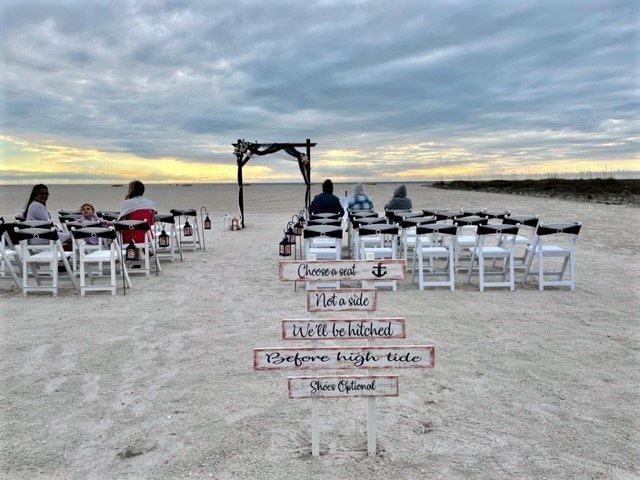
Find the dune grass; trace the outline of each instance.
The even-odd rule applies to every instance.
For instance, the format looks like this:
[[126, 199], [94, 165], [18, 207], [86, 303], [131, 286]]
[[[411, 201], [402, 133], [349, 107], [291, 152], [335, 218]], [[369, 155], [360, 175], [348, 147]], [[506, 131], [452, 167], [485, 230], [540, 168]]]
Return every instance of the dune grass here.
[[613, 204], [640, 205], [640, 179], [619, 179], [611, 178], [577, 179], [546, 178], [546, 179], [469, 181], [442, 181], [431, 184], [435, 188], [460, 190], [483, 191], [510, 194], [555, 197], [574, 200]]

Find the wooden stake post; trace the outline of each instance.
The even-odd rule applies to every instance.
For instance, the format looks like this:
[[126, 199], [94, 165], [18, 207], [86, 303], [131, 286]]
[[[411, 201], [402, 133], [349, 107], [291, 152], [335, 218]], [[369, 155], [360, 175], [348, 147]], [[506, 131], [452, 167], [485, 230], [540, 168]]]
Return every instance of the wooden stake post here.
[[[398, 396], [398, 375], [373, 374], [378, 369], [413, 368], [433, 368], [435, 358], [434, 345], [395, 345], [373, 346], [373, 340], [406, 339], [406, 323], [404, 318], [372, 318], [371, 313], [377, 309], [376, 290], [372, 288], [351, 289], [320, 289], [307, 291], [307, 311], [316, 313], [342, 311], [366, 312], [364, 317], [342, 318], [284, 319], [281, 326], [281, 338], [286, 341], [303, 340], [313, 342], [310, 347], [253, 348], [253, 368], [257, 371], [277, 370], [366, 369], [365, 375], [316, 375], [289, 377], [287, 381], [289, 398], [311, 398], [312, 406], [311, 424], [312, 456], [319, 457], [319, 398], [367, 397], [367, 451], [370, 456], [376, 455], [376, 423], [375, 398], [379, 396]], [[365, 288], [369, 282], [385, 276], [385, 280], [402, 280], [406, 278], [406, 262], [402, 260], [375, 260], [369, 258], [363, 261], [322, 261], [308, 260], [279, 262], [279, 277], [281, 281], [339, 281], [360, 280]], [[320, 346], [319, 341], [362, 340], [367, 345], [349, 346]]]

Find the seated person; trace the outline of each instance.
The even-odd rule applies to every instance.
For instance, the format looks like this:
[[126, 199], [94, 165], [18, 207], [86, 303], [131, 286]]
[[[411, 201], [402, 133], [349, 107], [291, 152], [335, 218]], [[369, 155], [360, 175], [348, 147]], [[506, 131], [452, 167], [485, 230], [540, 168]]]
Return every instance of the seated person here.
[[[33, 187], [24, 212], [25, 221], [35, 220], [40, 221], [53, 222], [50, 214], [46, 209], [46, 203], [49, 197], [48, 187], [43, 184], [38, 184]], [[65, 249], [71, 248], [70, 238], [70, 234], [65, 232], [60, 227], [55, 227], [57, 228], [60, 241]], [[49, 240], [33, 239], [28, 242], [31, 244], [47, 244]]]
[[344, 215], [344, 210], [339, 199], [333, 193], [333, 184], [330, 179], [326, 179], [323, 183], [322, 188], [322, 193], [316, 195], [311, 203], [309, 210], [310, 214], [327, 213], [334, 213], [340, 216]]
[[370, 197], [364, 193], [364, 189], [362, 183], [360, 183], [355, 186], [354, 194], [351, 198], [348, 205], [348, 210], [373, 210], [373, 203]]
[[405, 210], [410, 211], [412, 208], [412, 204], [411, 200], [407, 196], [407, 190], [405, 185], [401, 185], [395, 189], [393, 197], [385, 206], [385, 210]]
[[[130, 183], [128, 192], [126, 198], [121, 207], [118, 220], [146, 220], [149, 226], [153, 226], [154, 220], [155, 204], [150, 200], [144, 197], [145, 187], [141, 181], [136, 180]], [[132, 230], [130, 231], [122, 231], [122, 238], [123, 244], [128, 244], [131, 240], [135, 243], [145, 243], [145, 232], [138, 230]]]
[[[99, 218], [95, 212], [95, 208], [90, 203], [84, 203], [80, 208], [81, 216], [77, 220], [78, 223], [86, 223], [91, 224], [100, 223], [104, 226], [107, 224]], [[96, 238], [86, 238], [85, 243], [89, 245], [98, 245], [100, 239]]]

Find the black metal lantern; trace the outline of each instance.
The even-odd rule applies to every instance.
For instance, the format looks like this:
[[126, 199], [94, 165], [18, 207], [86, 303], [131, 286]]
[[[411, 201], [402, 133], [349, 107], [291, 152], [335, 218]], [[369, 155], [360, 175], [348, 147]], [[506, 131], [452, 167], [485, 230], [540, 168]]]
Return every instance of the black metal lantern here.
[[210, 230], [211, 228], [211, 221], [208, 215], [207, 215], [204, 221], [204, 229], [206, 230]]
[[130, 241], [126, 248], [125, 252], [125, 256], [126, 260], [131, 261], [138, 261], [140, 258], [138, 249], [132, 239]]
[[158, 238], [158, 246], [162, 248], [165, 248], [170, 246], [170, 238], [169, 236], [163, 228]]
[[279, 255], [282, 256], [291, 256], [291, 244], [288, 239], [286, 233], [285, 236], [279, 244]]
[[189, 220], [185, 220], [185, 223], [183, 227], [183, 235], [186, 237], [191, 236], [193, 235], [193, 231], [192, 227], [188, 221]]
[[292, 245], [296, 244], [296, 235], [292, 227], [292, 222], [287, 223], [287, 230], [285, 230], [285, 235], [290, 244]]

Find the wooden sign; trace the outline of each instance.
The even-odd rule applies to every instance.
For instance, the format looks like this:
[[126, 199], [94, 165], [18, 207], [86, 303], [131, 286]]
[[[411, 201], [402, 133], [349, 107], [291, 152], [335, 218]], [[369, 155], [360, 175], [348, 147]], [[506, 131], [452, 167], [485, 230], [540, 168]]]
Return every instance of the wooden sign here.
[[381, 339], [406, 338], [406, 326], [404, 318], [366, 318], [362, 319], [330, 319], [314, 320], [308, 319], [292, 320], [282, 320], [281, 336], [285, 340], [308, 340], [363, 339]]
[[317, 290], [307, 290], [307, 312], [332, 311], [376, 311], [376, 289], [319, 289]]
[[378, 260], [354, 260], [314, 261], [279, 261], [279, 281], [345, 281], [402, 280], [406, 279], [406, 261], [402, 259], [382, 259]]
[[435, 359], [435, 347], [431, 345], [398, 345], [394, 346], [366, 346], [344, 347], [338, 346], [316, 347], [299, 347], [253, 348], [253, 363], [254, 370], [339, 369], [361, 368], [366, 369], [415, 368], [433, 368]]
[[289, 398], [324, 398], [357, 397], [398, 396], [398, 375], [372, 375], [368, 376], [328, 376], [306, 377], [288, 377], [288, 392]]

